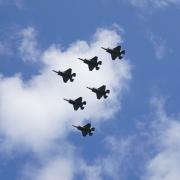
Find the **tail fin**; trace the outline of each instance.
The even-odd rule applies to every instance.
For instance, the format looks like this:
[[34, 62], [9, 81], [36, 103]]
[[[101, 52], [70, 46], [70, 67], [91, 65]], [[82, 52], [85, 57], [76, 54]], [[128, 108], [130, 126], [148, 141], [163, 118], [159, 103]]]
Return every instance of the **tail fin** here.
[[91, 132], [90, 131], [89, 136], [92, 136], [94, 134]]
[[105, 100], [108, 96], [106, 95], [104, 95]]

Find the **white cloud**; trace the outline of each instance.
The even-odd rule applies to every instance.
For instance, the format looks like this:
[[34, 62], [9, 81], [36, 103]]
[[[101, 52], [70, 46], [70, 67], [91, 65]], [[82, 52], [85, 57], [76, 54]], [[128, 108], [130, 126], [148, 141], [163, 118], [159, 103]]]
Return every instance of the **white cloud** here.
[[129, 159], [131, 155], [131, 150], [133, 142], [133, 138], [130, 138], [130, 137], [126, 139], [116, 137], [110, 137], [108, 138], [107, 139], [107, 147], [110, 147], [111, 151], [109, 154], [102, 162], [104, 170], [108, 176], [115, 180], [118, 179], [125, 179], [127, 168], [128, 170]]
[[78, 160], [76, 153], [75, 155], [76, 150], [73, 146], [65, 141], [57, 148], [56, 146], [56, 151], [52, 151], [47, 153], [47, 154], [40, 156], [39, 157], [38, 162], [37, 164], [28, 162], [21, 171], [21, 173], [18, 179], [27, 180], [57, 180], [61, 179], [66, 180], [72, 180], [75, 175], [76, 175], [78, 171], [77, 169], [79, 162], [79, 158]]
[[63, 159], [58, 159], [51, 163], [48, 163], [48, 166], [41, 170], [39, 176], [38, 174], [36, 178], [34, 179], [39, 180], [51, 180], [49, 179], [57, 180], [61, 179], [66, 180], [72, 179], [73, 175], [72, 173], [72, 169], [74, 165], [71, 164], [71, 161], [61, 158]]
[[151, 140], [153, 143], [156, 150], [156, 152], [154, 156], [148, 161], [146, 169], [146, 174], [143, 179], [150, 180], [175, 180], [180, 179], [180, 153], [179, 155], [180, 149], [180, 118], [179, 116], [175, 117], [168, 116], [164, 108], [164, 99], [154, 98], [153, 100], [153, 104], [156, 109], [157, 113], [156, 114], [156, 119], [153, 123], [154, 130], [152, 134], [151, 135]]
[[24, 29], [23, 29], [19, 32], [20, 42], [20, 44], [18, 48], [19, 53], [21, 57], [24, 61], [35, 61], [39, 60], [40, 56], [40, 50], [38, 48], [38, 44], [36, 38], [36, 32], [34, 28], [32, 27], [28, 27]]
[[[56, 139], [62, 140], [72, 129], [70, 124], [77, 124], [81, 123], [86, 119], [90, 119], [94, 125], [101, 122], [105, 119], [111, 118], [115, 112], [119, 110], [121, 106], [121, 99], [123, 91], [127, 88], [129, 80], [131, 79], [130, 65], [127, 60], [118, 61], [112, 61], [109, 55], [99, 47], [101, 46], [108, 47], [112, 47], [121, 42], [122, 40], [115, 30], [99, 29], [94, 36], [91, 42], [79, 41], [72, 43], [68, 50], [62, 51], [56, 45], [52, 45], [51, 47], [40, 54], [41, 60], [44, 66], [39, 75], [35, 75], [29, 81], [23, 81], [21, 75], [17, 74], [13, 77], [6, 78], [1, 75], [0, 82], [0, 133], [4, 138], [4, 142], [7, 146], [26, 147], [38, 152], [46, 151], [54, 145]], [[28, 29], [21, 31], [25, 38], [22, 44], [22, 52], [23, 58], [27, 59], [29, 58], [28, 53], [33, 52], [34, 45], [31, 41], [36, 42], [33, 28], [26, 28]], [[98, 101], [93, 93], [86, 89], [87, 86], [97, 87], [105, 83], [111, 91], [109, 98], [106, 100]], [[85, 58], [90, 58], [98, 54], [100, 60], [103, 62], [102, 68], [98, 71], [90, 72], [85, 64], [76, 59], [79, 57]], [[59, 69], [64, 70], [72, 66], [73, 72], [77, 73], [74, 83], [63, 84], [61, 77], [59, 77], [50, 70], [54, 69], [58, 70]], [[82, 96], [87, 102], [87, 106], [84, 111], [75, 112], [70, 104], [64, 101], [63, 98], [76, 98]]]
[[52, 157], [48, 155], [44, 156], [47, 158], [41, 158], [40, 165], [37, 166], [33, 164], [29, 164], [25, 166], [24, 171], [23, 169], [21, 178], [24, 180], [48, 180], [55, 179], [71, 180], [77, 177], [77, 176], [81, 176], [83, 180], [91, 180], [93, 179], [98, 180], [102, 180], [105, 176], [114, 180], [121, 179], [125, 179], [126, 175], [127, 166], [129, 161], [130, 152], [132, 147], [132, 138], [123, 139], [118, 137], [107, 137], [104, 142], [107, 148], [106, 148], [108, 152], [103, 154], [97, 158], [94, 158], [91, 163], [89, 162], [81, 156], [80, 152], [78, 152], [76, 148], [69, 144], [63, 142], [63, 146], [59, 147], [58, 151], [58, 155], [55, 155]]
[[155, 54], [155, 57], [159, 60], [160, 60], [164, 58], [167, 52], [166, 41], [158, 37], [151, 33], [149, 35], [150, 40], [152, 43]]
[[117, 137], [107, 137], [105, 141], [106, 146], [109, 151], [108, 154], [98, 158], [95, 160], [94, 164], [88, 164], [85, 162], [83, 162], [81, 167], [85, 175], [85, 180], [97, 179], [98, 180], [105, 179], [102, 177], [108, 177], [114, 180], [121, 179], [125, 179], [126, 175], [126, 171], [128, 168], [128, 164], [130, 155], [130, 151], [133, 143], [133, 138], [121, 139], [123, 138]]
[[103, 179], [101, 175], [102, 175], [102, 168], [100, 164], [98, 163], [100, 162], [94, 162], [96, 163], [89, 165], [91, 164], [88, 164], [84, 161], [82, 161], [81, 166], [81, 170], [83, 174], [84, 177], [82, 177], [86, 180], [96, 179], [97, 180], [101, 180]]
[[171, 6], [179, 6], [180, 4], [180, 0], [129, 0], [130, 3], [135, 6], [140, 8], [151, 7], [161, 8], [165, 7], [173, 5]]

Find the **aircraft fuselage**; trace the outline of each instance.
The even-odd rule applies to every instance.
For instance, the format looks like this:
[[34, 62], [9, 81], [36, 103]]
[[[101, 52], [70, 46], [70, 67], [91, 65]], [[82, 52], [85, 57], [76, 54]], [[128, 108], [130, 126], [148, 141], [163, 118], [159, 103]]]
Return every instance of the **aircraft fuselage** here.
[[69, 74], [64, 72], [52, 70], [55, 72], [60, 76], [65, 76], [69, 77]]
[[94, 93], [98, 93], [104, 95], [107, 93], [104, 91], [98, 90], [100, 89], [92, 88], [92, 90]]
[[120, 51], [118, 52], [111, 49], [107, 49], [107, 52], [111, 54], [113, 54], [117, 56], [120, 56], [121, 55]]
[[85, 63], [89, 65], [93, 65], [94, 67], [98, 66], [98, 62], [94, 63], [96, 62], [92, 62], [90, 61], [85, 59], [84, 62]]

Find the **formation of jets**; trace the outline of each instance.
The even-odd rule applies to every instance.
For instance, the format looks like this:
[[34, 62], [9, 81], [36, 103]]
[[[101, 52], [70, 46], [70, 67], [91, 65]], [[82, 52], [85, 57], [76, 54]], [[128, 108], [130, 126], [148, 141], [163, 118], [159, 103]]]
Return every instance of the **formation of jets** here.
[[[122, 50], [122, 48], [119, 44], [118, 46], [112, 49], [108, 48], [100, 47], [105, 50], [107, 50], [105, 51], [111, 54], [111, 56], [112, 60], [116, 60], [117, 58], [122, 59], [125, 54], [125, 50]], [[101, 65], [102, 65], [102, 61], [98, 61], [98, 57], [96, 56], [94, 56], [94, 57], [90, 59], [87, 59], [77, 58], [82, 61], [86, 64], [88, 65], [89, 71], [91, 71], [94, 69], [99, 70]], [[74, 81], [74, 77], [76, 77], [76, 73], [72, 73], [72, 69], [70, 68], [64, 71], [60, 71], [52, 70], [54, 72], [58, 75], [62, 77], [64, 83], [67, 83], [70, 79], [70, 83]], [[98, 100], [102, 98], [103, 96], [105, 99], [109, 96], [106, 95], [110, 93], [110, 90], [106, 90], [106, 85], [103, 85], [98, 88], [92, 87], [86, 87], [89, 89], [94, 93], [95, 93]], [[82, 97], [78, 97], [78, 98], [74, 100], [70, 99], [65, 99], [64, 97], [64, 100], [73, 105], [74, 110], [76, 111], [80, 108], [82, 111], [85, 107], [83, 106], [86, 105], [86, 101], [85, 100], [84, 102]], [[88, 135], [91, 136], [93, 135], [93, 131], [95, 131], [95, 128], [90, 126], [92, 125], [89, 123], [83, 126], [79, 126], [71, 125], [81, 131], [82, 135], [84, 136]]]

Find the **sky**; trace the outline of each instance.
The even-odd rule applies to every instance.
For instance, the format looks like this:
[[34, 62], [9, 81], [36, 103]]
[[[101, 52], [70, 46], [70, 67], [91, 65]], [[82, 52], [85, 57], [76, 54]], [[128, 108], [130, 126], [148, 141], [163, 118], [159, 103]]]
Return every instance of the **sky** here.
[[[180, 0], [75, 0], [32, 1], [22, 0], [0, 0], [0, 145], [0, 179], [5, 180], [146, 180], [180, 180], [180, 108], [180, 86], [179, 82], [180, 56], [179, 48], [180, 44], [180, 26], [179, 22], [180, 14]], [[110, 55], [100, 48], [107, 47], [112, 48], [120, 44], [126, 51], [125, 57], [121, 60], [112, 61]], [[89, 71], [87, 66], [77, 59], [80, 58], [91, 58], [96, 55], [103, 62], [99, 71]], [[70, 67], [77, 75], [73, 83], [69, 82], [65, 84], [52, 70], [65, 70]], [[86, 87], [99, 87], [104, 84], [111, 90], [108, 98], [99, 100]], [[63, 98], [69, 98], [74, 99], [81, 96], [88, 102], [83, 111], [74, 111], [71, 105], [64, 101]], [[96, 129], [93, 136], [83, 137], [71, 124], [82, 125], [90, 122]]]

